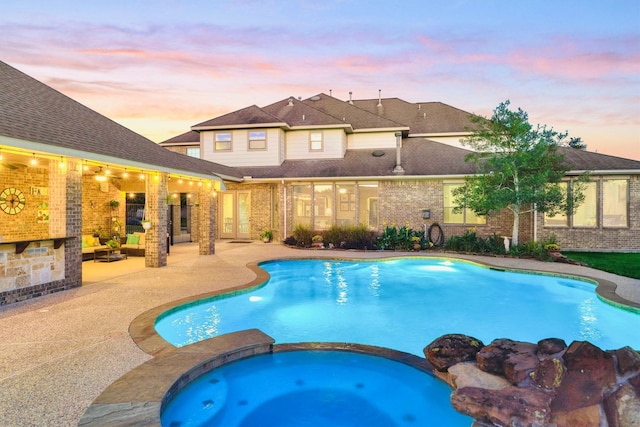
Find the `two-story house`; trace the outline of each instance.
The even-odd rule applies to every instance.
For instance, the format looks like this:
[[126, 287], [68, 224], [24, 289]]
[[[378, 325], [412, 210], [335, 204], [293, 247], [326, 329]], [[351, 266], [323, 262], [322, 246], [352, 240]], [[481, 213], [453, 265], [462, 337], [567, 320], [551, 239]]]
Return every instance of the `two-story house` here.
[[[218, 237], [234, 239], [256, 239], [264, 228], [272, 229], [281, 240], [290, 234], [298, 224], [322, 231], [333, 225], [365, 224], [372, 229], [381, 230], [384, 223], [408, 224], [416, 229], [439, 223], [446, 235], [461, 234], [469, 227], [477, 227], [480, 235], [510, 235], [513, 217], [507, 212], [493, 213], [485, 217], [478, 216], [469, 210], [453, 213], [452, 191], [461, 184], [465, 176], [475, 173], [475, 167], [464, 159], [470, 152], [460, 147], [460, 139], [467, 135], [472, 125], [469, 113], [439, 102], [413, 103], [394, 98], [343, 101], [323, 93], [303, 100], [290, 97], [264, 107], [252, 106], [197, 124], [188, 132], [160, 143], [167, 148], [234, 168], [244, 178], [239, 182], [225, 182], [226, 190], [218, 194]], [[571, 167], [567, 181], [586, 169], [592, 171], [592, 181], [587, 188], [585, 202], [574, 215], [548, 218], [538, 212], [521, 219], [521, 241], [545, 239], [554, 233], [564, 248], [591, 249], [639, 250], [640, 244], [640, 162], [574, 149], [563, 149], [566, 160]]]

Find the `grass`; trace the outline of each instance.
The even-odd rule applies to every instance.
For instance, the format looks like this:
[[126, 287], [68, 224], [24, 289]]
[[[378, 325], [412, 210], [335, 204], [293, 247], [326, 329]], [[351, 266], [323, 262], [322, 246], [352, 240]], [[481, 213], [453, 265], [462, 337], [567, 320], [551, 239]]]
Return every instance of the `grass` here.
[[562, 251], [562, 254], [568, 258], [582, 262], [590, 267], [622, 276], [640, 279], [640, 253], [609, 253], [587, 252], [568, 252]]

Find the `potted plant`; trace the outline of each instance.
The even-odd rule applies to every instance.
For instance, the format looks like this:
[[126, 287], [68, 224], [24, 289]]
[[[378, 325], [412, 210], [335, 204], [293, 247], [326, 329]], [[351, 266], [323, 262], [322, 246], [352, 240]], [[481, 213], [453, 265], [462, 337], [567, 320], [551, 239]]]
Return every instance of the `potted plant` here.
[[150, 229], [152, 224], [150, 220], [143, 219], [141, 222], [141, 224], [145, 232]]
[[414, 251], [415, 250], [420, 250], [421, 248], [421, 238], [418, 236], [414, 236], [410, 238], [411, 243], [412, 243]]
[[118, 208], [120, 204], [121, 203], [117, 200], [110, 200], [109, 202], [109, 206], [114, 209]]
[[273, 239], [273, 233], [271, 230], [267, 229], [266, 229], [261, 232], [260, 237], [262, 238], [263, 242], [268, 243]]

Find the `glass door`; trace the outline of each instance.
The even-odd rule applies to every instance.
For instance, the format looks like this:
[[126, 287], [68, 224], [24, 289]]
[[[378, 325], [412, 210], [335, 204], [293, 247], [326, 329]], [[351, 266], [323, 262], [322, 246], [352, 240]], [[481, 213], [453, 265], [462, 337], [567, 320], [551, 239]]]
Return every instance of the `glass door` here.
[[251, 237], [250, 220], [250, 191], [240, 191], [232, 190], [230, 191], [221, 192], [220, 211], [221, 224], [220, 229], [220, 237], [233, 239], [237, 238], [244, 239], [248, 239]]

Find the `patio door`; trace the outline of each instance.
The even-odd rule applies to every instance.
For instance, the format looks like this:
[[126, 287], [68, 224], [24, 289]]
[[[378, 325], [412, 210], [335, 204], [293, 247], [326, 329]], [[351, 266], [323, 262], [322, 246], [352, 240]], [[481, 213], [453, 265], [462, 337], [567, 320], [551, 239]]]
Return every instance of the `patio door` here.
[[231, 190], [218, 193], [222, 196], [220, 199], [221, 224], [220, 237], [234, 239], [248, 239], [251, 237], [250, 232], [250, 191]]

